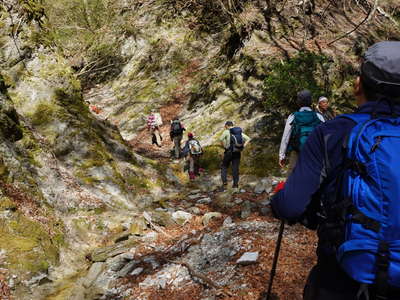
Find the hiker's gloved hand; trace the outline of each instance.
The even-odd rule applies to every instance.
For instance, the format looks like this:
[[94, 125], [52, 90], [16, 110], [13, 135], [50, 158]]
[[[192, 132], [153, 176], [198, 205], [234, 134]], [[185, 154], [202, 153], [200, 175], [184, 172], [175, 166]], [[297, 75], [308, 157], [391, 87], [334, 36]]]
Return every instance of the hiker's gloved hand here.
[[282, 169], [283, 168], [286, 166], [286, 159], [280, 159], [279, 161], [279, 165]]
[[272, 192], [275, 194], [276, 194], [280, 191], [284, 189], [285, 185], [285, 181], [280, 181], [275, 187], [274, 191]]

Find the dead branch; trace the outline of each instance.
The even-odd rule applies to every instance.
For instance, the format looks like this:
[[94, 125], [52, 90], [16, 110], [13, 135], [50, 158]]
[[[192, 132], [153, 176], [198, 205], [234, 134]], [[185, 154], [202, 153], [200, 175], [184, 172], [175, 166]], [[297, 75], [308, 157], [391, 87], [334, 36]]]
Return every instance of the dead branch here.
[[346, 37], [356, 31], [363, 25], [369, 22], [371, 18], [372, 18], [376, 11], [378, 6], [379, 0], [375, 0], [374, 4], [367, 16], [356, 26], [351, 30], [342, 35], [334, 40], [327, 44], [327, 46], [330, 46], [336, 42]]
[[230, 292], [225, 290], [224, 288], [220, 286], [211, 279], [202, 274], [195, 271], [188, 263], [180, 261], [169, 261], [172, 263], [181, 265], [187, 268], [191, 276], [199, 279], [211, 287], [219, 291], [224, 295], [229, 297], [233, 297], [233, 296]]

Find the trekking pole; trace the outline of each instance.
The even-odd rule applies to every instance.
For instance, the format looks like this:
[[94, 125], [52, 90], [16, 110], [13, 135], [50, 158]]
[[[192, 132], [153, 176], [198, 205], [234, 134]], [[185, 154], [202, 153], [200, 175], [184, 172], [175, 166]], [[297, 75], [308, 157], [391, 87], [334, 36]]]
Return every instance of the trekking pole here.
[[266, 295], [262, 300], [270, 300], [272, 290], [273, 282], [276, 273], [276, 269], [278, 261], [281, 245], [284, 230], [285, 224], [282, 220], [280, 226], [278, 236], [274, 254], [273, 263], [270, 274], [270, 278], [268, 288]]

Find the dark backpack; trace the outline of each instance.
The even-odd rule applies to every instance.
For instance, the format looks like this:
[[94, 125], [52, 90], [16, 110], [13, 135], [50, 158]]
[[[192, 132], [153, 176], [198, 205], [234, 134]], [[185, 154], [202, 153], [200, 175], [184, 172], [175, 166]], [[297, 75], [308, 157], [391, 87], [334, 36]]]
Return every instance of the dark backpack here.
[[230, 150], [233, 152], [239, 152], [243, 151], [244, 147], [244, 141], [242, 133], [242, 129], [239, 127], [235, 127], [230, 129]]
[[289, 145], [289, 151], [294, 150], [300, 152], [306, 141], [308, 137], [314, 129], [316, 127], [322, 122], [318, 117], [317, 113], [313, 111], [303, 111], [299, 112], [294, 112], [294, 119], [292, 123], [292, 130]]
[[183, 133], [183, 129], [180, 121], [176, 121], [176, 120], [172, 122], [171, 127], [171, 131], [172, 135], [176, 136], [181, 134]]

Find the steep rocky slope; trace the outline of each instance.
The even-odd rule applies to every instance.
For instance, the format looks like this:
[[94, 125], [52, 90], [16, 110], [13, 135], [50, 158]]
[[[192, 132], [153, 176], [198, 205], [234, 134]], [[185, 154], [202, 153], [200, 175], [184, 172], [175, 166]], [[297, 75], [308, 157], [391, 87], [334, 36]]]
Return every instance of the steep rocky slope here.
[[[241, 292], [254, 300], [263, 288], [251, 278], [265, 283], [275, 228], [271, 220], [257, 215], [257, 206], [267, 195], [258, 196], [253, 192], [259, 178], [280, 173], [276, 166], [276, 147], [284, 117], [293, 105], [293, 94], [305, 85], [317, 95], [325, 94], [333, 98], [336, 109], [343, 111], [351, 108], [351, 80], [357, 72], [358, 55], [370, 44], [380, 39], [400, 39], [399, 17], [400, 9], [396, 1], [359, 1], [281, 1], [125, 0], [117, 1], [95, 0], [3, 0], [0, 4], [0, 67], [0, 294], [5, 300], [12, 294], [15, 299], [83, 299], [137, 297], [156, 299], [155, 293], [177, 298], [182, 291], [193, 291], [193, 299], [212, 298], [215, 294], [192, 282], [185, 270], [162, 260], [152, 272], [143, 267], [145, 272], [136, 279], [128, 274], [115, 274], [132, 261], [145, 259], [155, 247], [157, 253], [180, 240], [205, 233], [208, 237], [179, 256], [229, 289], [238, 283], [232, 272], [221, 277], [214, 265], [205, 268], [203, 263], [190, 258], [222, 234], [224, 243], [238, 248], [230, 260], [222, 248], [214, 257], [222, 257], [225, 267], [247, 248], [246, 234], [265, 233], [266, 250], [259, 243], [252, 248], [261, 252], [261, 267], [238, 270], [245, 278]], [[206, 150], [202, 161], [208, 173], [196, 183], [188, 183], [181, 163], [168, 160], [171, 144], [167, 141], [161, 149], [152, 149], [144, 124], [144, 117], [153, 107], [160, 110], [165, 122], [163, 133], [168, 135], [168, 121], [179, 115], [188, 129], [198, 136]], [[229, 195], [224, 199], [213, 193], [218, 177], [216, 173], [221, 152], [215, 143], [226, 119], [232, 120], [253, 137], [253, 143], [245, 150], [242, 171], [248, 175], [241, 181], [246, 191], [241, 196]], [[305, 247], [304, 268], [300, 268], [298, 277], [281, 278], [296, 287], [287, 293], [279, 286], [282, 299], [297, 297], [311, 259], [312, 247]], [[201, 222], [203, 214], [220, 210], [224, 219], [231, 215], [236, 223], [227, 231], [217, 222], [209, 228]], [[173, 284], [166, 289], [149, 285], [152, 278], [173, 272], [181, 273], [187, 285]], [[304, 241], [313, 241], [313, 237], [295, 228], [289, 235], [287, 249], [301, 249]], [[179, 210], [195, 215], [188, 228], [169, 218]], [[202, 196], [211, 198], [211, 203], [197, 203], [190, 195], [192, 189], [199, 189]], [[96, 259], [92, 255], [101, 252], [103, 245], [117, 251]], [[153, 218], [152, 222], [145, 218], [145, 211]]]

